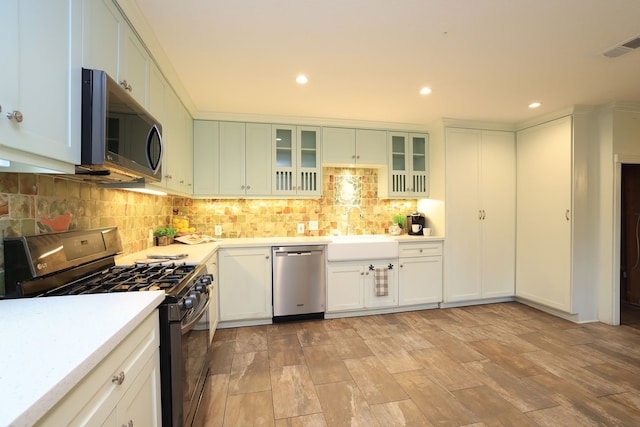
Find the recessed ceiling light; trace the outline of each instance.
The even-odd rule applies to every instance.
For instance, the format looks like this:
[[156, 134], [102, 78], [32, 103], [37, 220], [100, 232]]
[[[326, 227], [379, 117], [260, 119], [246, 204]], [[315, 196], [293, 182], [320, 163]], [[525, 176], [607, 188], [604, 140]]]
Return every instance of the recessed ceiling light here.
[[428, 87], [422, 87], [424, 88], [420, 89], [420, 94], [423, 95], [427, 95], [431, 93], [433, 91]]
[[308, 82], [308, 78], [305, 75], [301, 74], [296, 77], [296, 82], [299, 84], [305, 84]]
[[533, 102], [529, 104], [528, 107], [533, 109], [536, 108], [540, 107], [541, 105], [541, 103], [539, 102]]

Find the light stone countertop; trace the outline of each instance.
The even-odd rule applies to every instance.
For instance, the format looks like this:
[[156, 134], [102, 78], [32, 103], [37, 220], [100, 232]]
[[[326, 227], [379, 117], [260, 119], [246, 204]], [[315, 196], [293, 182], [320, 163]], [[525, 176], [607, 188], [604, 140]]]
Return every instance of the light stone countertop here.
[[0, 316], [2, 349], [0, 358], [0, 426], [31, 426], [59, 401], [147, 317], [164, 299], [164, 291], [84, 295], [0, 300]]
[[[160, 263], [176, 263], [199, 264], [206, 262], [219, 248], [230, 248], [253, 247], [295, 245], [325, 245], [331, 242], [332, 236], [303, 236], [299, 237], [270, 237], [248, 238], [234, 238], [220, 239], [215, 242], [204, 243], [191, 245], [180, 243], [176, 243], [165, 246], [155, 246], [129, 255], [121, 256], [116, 259], [116, 265], [132, 265], [138, 262], [149, 262], [148, 255], [165, 255], [188, 254], [186, 258], [176, 260], [162, 261]], [[399, 236], [385, 235], [379, 235], [396, 240], [400, 243], [412, 242], [443, 241], [443, 236], [416, 236], [404, 234]]]

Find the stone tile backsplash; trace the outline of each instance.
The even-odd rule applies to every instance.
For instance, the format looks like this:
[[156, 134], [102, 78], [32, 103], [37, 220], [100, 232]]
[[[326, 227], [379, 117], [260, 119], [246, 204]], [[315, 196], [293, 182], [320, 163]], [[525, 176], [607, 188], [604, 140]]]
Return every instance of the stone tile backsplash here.
[[[306, 236], [346, 234], [348, 226], [351, 234], [375, 234], [386, 233], [395, 213], [408, 214], [416, 209], [417, 200], [382, 200], [377, 198], [377, 169], [323, 168], [323, 193], [321, 199], [195, 199], [172, 196], [156, 196], [120, 190], [98, 188], [95, 184], [77, 181], [63, 176], [7, 173], [0, 173], [0, 232], [2, 237], [39, 234], [43, 233], [117, 226], [120, 232], [125, 254], [133, 253], [148, 247], [149, 230], [171, 225], [173, 217], [184, 218], [199, 231], [213, 236], [216, 224], [222, 226], [222, 238], [286, 236], [298, 236], [297, 223], [304, 223]], [[335, 176], [356, 175], [362, 183], [360, 209], [334, 204], [334, 186]], [[0, 295], [4, 288], [4, 251], [0, 240]], [[308, 231], [308, 221], [318, 221], [318, 231]]]

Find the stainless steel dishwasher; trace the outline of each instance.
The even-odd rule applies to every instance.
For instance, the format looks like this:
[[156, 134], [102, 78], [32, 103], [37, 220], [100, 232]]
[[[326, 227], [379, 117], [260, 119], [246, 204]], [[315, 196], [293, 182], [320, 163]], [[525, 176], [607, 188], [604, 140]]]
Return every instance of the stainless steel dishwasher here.
[[298, 320], [316, 318], [324, 318], [325, 306], [325, 290], [326, 286], [325, 271], [325, 246], [321, 245], [311, 246], [290, 246], [272, 247], [273, 277], [273, 322], [292, 320]]

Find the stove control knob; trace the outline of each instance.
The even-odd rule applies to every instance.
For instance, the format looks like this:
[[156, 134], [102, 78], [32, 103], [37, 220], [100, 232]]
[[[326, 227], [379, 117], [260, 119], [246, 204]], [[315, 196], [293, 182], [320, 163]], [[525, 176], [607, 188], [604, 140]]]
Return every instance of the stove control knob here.
[[193, 308], [193, 299], [190, 297], [185, 297], [182, 304], [184, 308], [189, 309]]
[[212, 283], [213, 279], [214, 278], [210, 275], [208, 274], [201, 277], [200, 282], [204, 284], [204, 285], [208, 285]]

